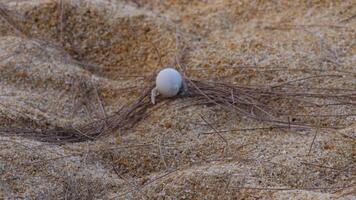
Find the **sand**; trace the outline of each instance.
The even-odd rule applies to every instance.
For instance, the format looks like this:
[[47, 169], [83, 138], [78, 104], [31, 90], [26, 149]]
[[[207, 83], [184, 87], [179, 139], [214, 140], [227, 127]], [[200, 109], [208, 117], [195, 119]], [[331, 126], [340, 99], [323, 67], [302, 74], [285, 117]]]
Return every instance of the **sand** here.
[[[25, 128], [79, 126], [94, 119], [106, 117], [137, 98], [147, 82], [147, 78], [166, 65], [183, 67], [187, 76], [198, 79], [206, 79], [250, 86], [267, 86], [309, 76], [322, 76], [308, 82], [304, 80], [305, 85], [327, 88], [342, 88], [355, 94], [356, 66], [356, 1], [295, 1], [169, 0], [165, 1], [153, 0], [2, 0], [0, 9], [0, 127]], [[319, 112], [333, 115], [308, 119], [313, 122], [343, 128], [300, 131], [281, 129], [255, 129], [268, 124], [239, 117], [215, 107], [195, 106], [183, 99], [162, 100], [148, 116], [129, 129], [109, 133], [95, 140], [77, 143], [54, 144], [12, 134], [0, 133], [0, 198], [9, 199], [356, 199], [356, 128], [355, 105], [322, 107]], [[217, 130], [229, 130], [222, 134], [226, 142], [213, 132], [200, 116], [204, 116]], [[297, 114], [309, 114], [312, 110], [306, 107]]]

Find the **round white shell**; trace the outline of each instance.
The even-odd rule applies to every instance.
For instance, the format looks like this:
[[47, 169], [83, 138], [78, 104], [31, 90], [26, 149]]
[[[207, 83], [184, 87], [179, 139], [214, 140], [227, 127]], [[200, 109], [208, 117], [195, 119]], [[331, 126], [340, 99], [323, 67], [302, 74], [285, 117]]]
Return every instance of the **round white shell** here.
[[179, 91], [182, 86], [182, 77], [178, 71], [172, 68], [165, 68], [159, 72], [156, 78], [156, 86], [158, 93], [164, 97], [172, 97], [178, 94]]

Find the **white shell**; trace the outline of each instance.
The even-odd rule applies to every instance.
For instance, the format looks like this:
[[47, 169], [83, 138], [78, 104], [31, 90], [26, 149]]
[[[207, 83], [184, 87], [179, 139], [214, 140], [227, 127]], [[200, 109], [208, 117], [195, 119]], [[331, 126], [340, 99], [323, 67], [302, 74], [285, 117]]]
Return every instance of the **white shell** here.
[[172, 68], [165, 68], [159, 72], [156, 78], [156, 86], [158, 93], [164, 97], [172, 97], [178, 94], [179, 91], [182, 86], [182, 77], [180, 73], [176, 70]]

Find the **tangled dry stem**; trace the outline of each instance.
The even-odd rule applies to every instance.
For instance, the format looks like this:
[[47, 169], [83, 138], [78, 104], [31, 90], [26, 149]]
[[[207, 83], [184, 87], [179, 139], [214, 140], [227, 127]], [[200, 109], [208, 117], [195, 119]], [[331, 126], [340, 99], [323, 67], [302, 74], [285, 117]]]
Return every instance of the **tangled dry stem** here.
[[[239, 86], [227, 83], [199, 80], [193, 80], [185, 77], [188, 88], [188, 93], [181, 94], [174, 98], [184, 98], [189, 100], [189, 106], [199, 105], [214, 106], [219, 106], [224, 110], [231, 112], [242, 118], [247, 118], [261, 122], [267, 122], [274, 128], [286, 128], [298, 130], [302, 130], [316, 128], [340, 128], [329, 126], [320, 127], [320, 124], [311, 123], [306, 121], [294, 122], [290, 119], [294, 110], [290, 107], [283, 107], [280, 103], [278, 107], [270, 107], [269, 103], [281, 100], [290, 102], [286, 105], [293, 105], [297, 108], [302, 107], [313, 107], [317, 108], [321, 106], [308, 100], [308, 99], [327, 100], [332, 100], [338, 105], [345, 105], [352, 106], [356, 104], [356, 91], [341, 91], [329, 93], [327, 89], [318, 93], [313, 93], [306, 91], [295, 91], [290, 88], [285, 88], [281, 85], [277, 86], [263, 87], [253, 87]], [[131, 128], [141, 120], [148, 116], [155, 106], [159, 107], [161, 104], [153, 105], [150, 100], [150, 92], [154, 86], [151, 82], [138, 99], [128, 105], [122, 106], [121, 109], [110, 116], [90, 122], [79, 127], [75, 127], [72, 125], [65, 127], [58, 127], [50, 129], [43, 129], [39, 128], [33, 129], [19, 129], [9, 128], [0, 130], [4, 134], [11, 134], [39, 140], [44, 142], [59, 143], [82, 142], [88, 140], [94, 140], [104, 135], [120, 130]], [[303, 115], [304, 118], [311, 117], [320, 117], [320, 115], [311, 115]], [[353, 112], [343, 116], [351, 116], [355, 115]]]

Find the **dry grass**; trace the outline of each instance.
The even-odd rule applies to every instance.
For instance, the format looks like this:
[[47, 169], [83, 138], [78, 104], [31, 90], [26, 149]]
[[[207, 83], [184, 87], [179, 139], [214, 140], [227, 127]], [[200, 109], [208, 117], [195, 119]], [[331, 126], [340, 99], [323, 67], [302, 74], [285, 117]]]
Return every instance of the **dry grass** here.
[[[273, 128], [284, 128], [301, 130], [326, 128], [341, 129], [346, 127], [327, 126], [327, 124], [321, 125], [320, 122], [314, 123], [309, 122], [307, 119], [325, 117], [330, 118], [339, 116], [341, 115], [326, 114], [322, 115], [318, 114], [312, 114], [294, 115], [298, 109], [302, 109], [307, 106], [310, 109], [324, 107], [316, 102], [330, 100], [329, 105], [347, 106], [350, 110], [356, 103], [356, 92], [351, 90], [347, 91], [333, 89], [332, 93], [327, 89], [318, 89], [319, 93], [312, 93], [308, 88], [307, 92], [295, 87], [290, 88], [282, 86], [289, 83], [319, 77], [309, 77], [302, 79], [294, 80], [274, 86], [260, 87], [241, 87], [226, 83], [185, 79], [188, 87], [186, 94], [180, 94], [179, 98], [189, 98], [189, 106], [198, 105], [214, 105], [234, 114], [241, 118], [248, 118], [262, 122], [269, 122]], [[49, 129], [31, 128], [33, 129], [12, 128], [2, 129], [1, 132], [6, 135], [14, 135], [37, 139], [44, 142], [64, 143], [69, 142], [82, 142], [88, 140], [94, 140], [101, 136], [105, 136], [118, 130], [128, 129], [133, 127], [138, 122], [147, 117], [150, 108], [155, 106], [151, 104], [150, 97], [150, 92], [155, 86], [151, 85], [144, 90], [139, 98], [132, 103], [124, 106], [113, 114], [104, 118], [90, 122], [77, 128], [72, 125], [68, 127], [58, 127], [53, 129]], [[279, 107], [274, 107], [269, 106], [270, 102], [279, 102]], [[344, 113], [341, 117], [355, 116], [356, 114], [352, 113]], [[340, 75], [332, 75], [335, 77], [342, 78]], [[104, 109], [102, 103], [100, 107]], [[284, 108], [280, 105], [286, 105]]]

